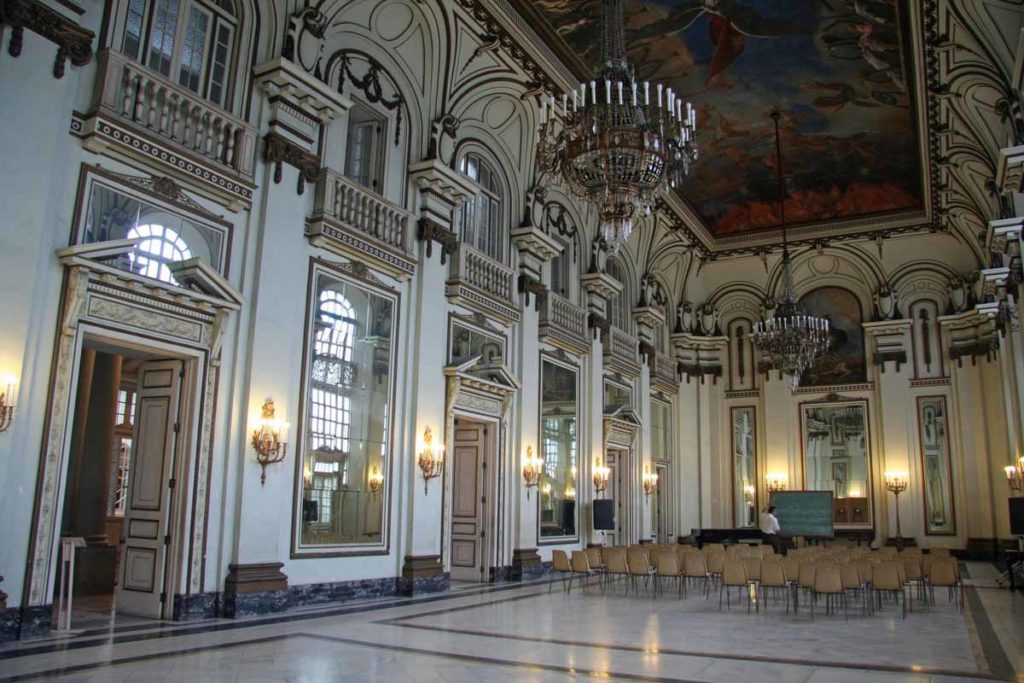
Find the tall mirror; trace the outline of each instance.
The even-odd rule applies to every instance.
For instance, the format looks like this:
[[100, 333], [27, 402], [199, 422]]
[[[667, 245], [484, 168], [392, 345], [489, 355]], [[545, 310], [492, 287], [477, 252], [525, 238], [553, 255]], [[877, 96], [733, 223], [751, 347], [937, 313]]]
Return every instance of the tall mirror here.
[[868, 450], [867, 407], [864, 401], [802, 405], [802, 422], [804, 458], [804, 485], [807, 490], [833, 491], [833, 523], [838, 526], [866, 527], [871, 525], [870, 492], [870, 460]]
[[383, 544], [389, 473], [389, 432], [394, 360], [394, 299], [338, 276], [315, 265], [307, 341], [302, 428], [298, 548], [317, 548], [325, 546], [378, 546]]
[[752, 407], [732, 408], [732, 438], [734, 495], [733, 493], [734, 523], [737, 528], [756, 527], [758, 519], [756, 477], [755, 409]]
[[576, 502], [577, 480], [577, 439], [578, 409], [577, 372], [574, 368], [542, 358], [541, 397], [541, 456], [544, 462], [539, 483], [539, 513], [540, 535], [542, 539], [577, 537], [577, 507]]
[[951, 475], [951, 464], [944, 397], [920, 397], [917, 402], [919, 435], [920, 440], [924, 489], [924, 497], [926, 533], [930, 535], [951, 535], [956, 533], [953, 493]]

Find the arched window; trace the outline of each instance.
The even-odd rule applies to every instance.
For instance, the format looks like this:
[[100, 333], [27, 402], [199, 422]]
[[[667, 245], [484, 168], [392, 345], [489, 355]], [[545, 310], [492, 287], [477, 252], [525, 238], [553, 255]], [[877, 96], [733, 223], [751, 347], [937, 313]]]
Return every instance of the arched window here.
[[221, 106], [225, 106], [237, 20], [230, 0], [129, 0], [121, 50], [125, 56], [141, 62], [184, 87]]
[[457, 217], [457, 230], [461, 241], [475, 248], [498, 261], [502, 260], [503, 254], [500, 225], [502, 205], [502, 198], [496, 176], [491, 167], [477, 154], [467, 153], [460, 159], [459, 171], [478, 184], [480, 191], [476, 197], [462, 204]]
[[629, 332], [629, 316], [630, 312], [628, 284], [624, 269], [613, 259], [609, 259], [606, 266], [606, 273], [623, 284], [623, 288], [615, 298], [608, 302], [608, 315], [609, 323], [621, 330]]
[[551, 260], [551, 276], [550, 287], [552, 292], [567, 299], [571, 298], [571, 294], [570, 283], [572, 278], [573, 266], [573, 257], [571, 245], [565, 244], [561, 252]]
[[356, 331], [354, 310], [350, 302], [339, 292], [325, 289], [321, 294], [317, 316], [312, 374], [311, 407], [312, 418], [310, 423], [311, 449], [347, 453], [349, 449], [350, 415], [350, 391], [355, 378], [352, 360], [353, 340]]
[[188, 245], [176, 231], [168, 227], [156, 224], [146, 224], [133, 227], [127, 233], [127, 239], [143, 238], [129, 256], [132, 271], [172, 284], [177, 284], [167, 264], [192, 258], [192, 252]]

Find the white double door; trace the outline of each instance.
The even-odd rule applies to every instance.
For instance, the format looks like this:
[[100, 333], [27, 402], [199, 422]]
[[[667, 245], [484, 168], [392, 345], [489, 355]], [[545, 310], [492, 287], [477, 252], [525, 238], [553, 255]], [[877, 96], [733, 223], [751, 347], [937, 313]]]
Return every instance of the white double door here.
[[170, 523], [174, 500], [174, 475], [180, 427], [179, 415], [183, 374], [183, 362], [179, 360], [161, 360], [143, 363], [139, 370], [129, 475], [115, 604], [116, 612], [153, 618], [163, 617], [167, 579], [167, 553], [171, 542]]

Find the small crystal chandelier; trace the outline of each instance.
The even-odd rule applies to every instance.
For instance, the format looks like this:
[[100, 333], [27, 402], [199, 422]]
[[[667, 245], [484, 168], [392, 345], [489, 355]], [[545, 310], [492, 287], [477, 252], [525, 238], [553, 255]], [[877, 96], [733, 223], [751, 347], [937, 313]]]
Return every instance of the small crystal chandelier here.
[[780, 112], [774, 111], [770, 114], [774, 122], [779, 201], [783, 243], [783, 294], [772, 316], [755, 324], [751, 337], [754, 345], [765, 356], [769, 368], [779, 370], [788, 377], [792, 389], [796, 389], [799, 384], [801, 374], [812, 365], [815, 360], [827, 351], [830, 341], [829, 320], [805, 314], [797, 307], [797, 299], [794, 287], [787, 238], [785, 214], [785, 192], [781, 161], [781, 149], [779, 129]]
[[623, 0], [602, 0], [602, 65], [592, 81], [582, 83], [570, 94], [562, 94], [560, 104], [554, 95], [541, 99], [538, 164], [542, 172], [560, 175], [575, 194], [598, 206], [601, 219], [601, 235], [612, 252], [629, 238], [638, 212], [649, 216], [659, 193], [676, 187], [699, 156], [696, 141], [696, 111], [689, 102], [685, 103], [669, 88], [635, 80], [634, 70], [626, 56], [624, 41]]

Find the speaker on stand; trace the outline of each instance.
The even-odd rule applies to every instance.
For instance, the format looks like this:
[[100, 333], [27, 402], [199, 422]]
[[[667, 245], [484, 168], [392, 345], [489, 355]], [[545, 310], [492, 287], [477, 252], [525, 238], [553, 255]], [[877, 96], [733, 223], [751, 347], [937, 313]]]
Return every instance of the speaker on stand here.
[[[1010, 497], [1008, 501], [1011, 534], [1018, 539], [1018, 557], [1024, 557], [1024, 497]], [[997, 582], [1001, 584], [1006, 580], [1012, 588], [1015, 584], [1013, 577], [1019, 573], [1024, 574], [1024, 560], [1018, 560], [1009, 564], [1008, 569], [997, 578]]]

